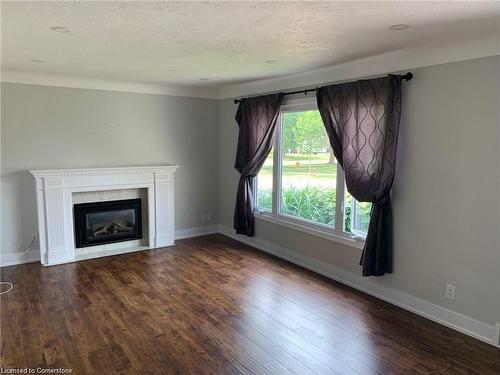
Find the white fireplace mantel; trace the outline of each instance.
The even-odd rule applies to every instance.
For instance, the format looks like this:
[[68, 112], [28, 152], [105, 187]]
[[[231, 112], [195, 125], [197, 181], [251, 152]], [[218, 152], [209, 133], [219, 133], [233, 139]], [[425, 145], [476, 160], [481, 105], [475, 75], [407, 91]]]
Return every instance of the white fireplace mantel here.
[[[148, 221], [148, 235], [146, 248], [155, 248], [169, 246], [174, 244], [174, 173], [178, 167], [171, 165], [158, 166], [101, 168], [37, 170], [30, 171], [35, 178], [41, 263], [45, 265], [53, 265], [78, 260], [75, 255], [75, 246], [73, 216], [73, 194], [81, 192], [92, 192], [128, 189], [147, 189]], [[120, 253], [119, 249], [113, 253]]]

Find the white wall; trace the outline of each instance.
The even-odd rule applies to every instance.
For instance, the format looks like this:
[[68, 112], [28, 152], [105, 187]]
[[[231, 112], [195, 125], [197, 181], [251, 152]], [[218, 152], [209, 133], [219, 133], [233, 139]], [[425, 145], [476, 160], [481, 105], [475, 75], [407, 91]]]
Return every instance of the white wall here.
[[[1, 190], [1, 255], [18, 252], [28, 244], [33, 234], [37, 232], [34, 183], [28, 169], [40, 169], [175, 164], [179, 165], [175, 178], [176, 230], [218, 223], [218, 171], [217, 100], [94, 90], [2, 83], [1, 88]], [[201, 222], [201, 213], [212, 213], [212, 222]]]
[[[418, 301], [422, 306], [429, 301], [436, 310], [442, 307], [478, 321], [475, 327], [492, 327], [500, 317], [500, 57], [496, 56], [411, 70], [415, 79], [404, 84], [404, 101], [399, 143], [396, 178], [393, 190], [395, 233], [394, 273], [380, 278], [369, 278], [362, 281], [365, 288]], [[310, 265], [331, 266], [339, 278], [355, 280], [361, 271], [359, 264], [360, 250], [257, 219], [255, 244], [266, 244], [281, 251], [290, 258], [299, 259]], [[238, 174], [233, 168], [237, 137], [237, 127], [234, 120], [236, 106], [231, 99], [221, 100], [219, 107], [219, 220], [224, 229], [232, 228], [234, 203]], [[448, 281], [456, 286], [456, 301], [444, 299], [444, 287]]]

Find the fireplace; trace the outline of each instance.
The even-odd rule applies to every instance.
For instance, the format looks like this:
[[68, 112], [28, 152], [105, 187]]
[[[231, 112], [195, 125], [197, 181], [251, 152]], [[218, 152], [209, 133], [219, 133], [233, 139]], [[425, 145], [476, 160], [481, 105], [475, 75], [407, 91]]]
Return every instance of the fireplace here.
[[[170, 165], [153, 166], [67, 169], [30, 170], [35, 179], [40, 256], [41, 264], [48, 266], [86, 259], [125, 253], [133, 251], [154, 249], [174, 245], [174, 217], [174, 174], [178, 167]], [[140, 197], [142, 203], [142, 238], [114, 244], [90, 247], [76, 248], [76, 237], [78, 232], [82, 239], [86, 233], [87, 225], [75, 227], [75, 220], [85, 220], [75, 213], [75, 205], [89, 202], [122, 200]], [[131, 189], [140, 190], [139, 194], [124, 192]], [[141, 223], [138, 216], [135, 223]], [[140, 237], [138, 229], [135, 236]], [[87, 242], [95, 244], [95, 240]]]
[[126, 241], [142, 238], [141, 203], [141, 199], [129, 199], [125, 200], [119, 200], [88, 203], [74, 204], [75, 247], [79, 248]]

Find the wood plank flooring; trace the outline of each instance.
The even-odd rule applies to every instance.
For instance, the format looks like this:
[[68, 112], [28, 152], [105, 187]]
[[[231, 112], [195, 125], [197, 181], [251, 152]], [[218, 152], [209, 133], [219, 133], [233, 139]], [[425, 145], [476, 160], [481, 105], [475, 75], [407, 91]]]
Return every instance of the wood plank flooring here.
[[500, 350], [364, 294], [220, 235], [178, 241], [176, 246], [162, 250], [146, 251], [43, 268], [38, 263], [2, 268], [2, 280], [14, 281], [14, 291], [1, 297], [1, 334], [2, 342], [0, 368], [71, 368], [74, 374], [388, 374], [500, 374]]

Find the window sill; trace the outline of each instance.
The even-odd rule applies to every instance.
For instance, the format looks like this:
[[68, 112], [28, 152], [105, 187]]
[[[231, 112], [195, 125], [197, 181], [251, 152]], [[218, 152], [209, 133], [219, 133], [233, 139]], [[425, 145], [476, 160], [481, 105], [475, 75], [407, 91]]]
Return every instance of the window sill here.
[[256, 212], [254, 215], [256, 219], [266, 221], [309, 234], [315, 236], [330, 240], [352, 247], [359, 249], [363, 249], [364, 245], [364, 239], [359, 237], [343, 236], [319, 229], [310, 227], [305, 224], [301, 224], [287, 220], [282, 218], [278, 218], [267, 213], [260, 212]]

